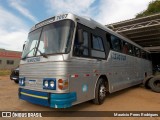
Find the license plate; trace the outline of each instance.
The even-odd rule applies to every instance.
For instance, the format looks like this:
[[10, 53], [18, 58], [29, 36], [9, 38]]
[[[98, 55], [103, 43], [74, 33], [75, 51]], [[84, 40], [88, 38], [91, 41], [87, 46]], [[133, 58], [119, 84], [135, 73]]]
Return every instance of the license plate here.
[[36, 84], [36, 80], [29, 80], [29, 84], [34, 85]]

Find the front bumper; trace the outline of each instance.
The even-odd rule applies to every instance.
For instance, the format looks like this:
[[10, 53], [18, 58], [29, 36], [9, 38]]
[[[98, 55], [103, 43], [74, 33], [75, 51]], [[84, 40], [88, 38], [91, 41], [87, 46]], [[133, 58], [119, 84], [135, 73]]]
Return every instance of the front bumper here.
[[52, 93], [42, 92], [31, 90], [20, 88], [19, 89], [19, 97], [20, 99], [25, 100], [34, 104], [37, 104], [50, 107], [55, 108], [67, 108], [72, 106], [72, 103], [76, 101], [77, 99], [76, 94], [75, 92], [67, 93], [61, 94], [63, 93]]

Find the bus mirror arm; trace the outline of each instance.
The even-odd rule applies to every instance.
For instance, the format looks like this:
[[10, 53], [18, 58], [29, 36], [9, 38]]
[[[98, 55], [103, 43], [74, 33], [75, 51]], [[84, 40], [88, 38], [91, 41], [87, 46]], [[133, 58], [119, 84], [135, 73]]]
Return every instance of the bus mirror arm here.
[[79, 44], [83, 44], [84, 42], [83, 35], [83, 31], [84, 30], [80, 29], [78, 31], [78, 42]]

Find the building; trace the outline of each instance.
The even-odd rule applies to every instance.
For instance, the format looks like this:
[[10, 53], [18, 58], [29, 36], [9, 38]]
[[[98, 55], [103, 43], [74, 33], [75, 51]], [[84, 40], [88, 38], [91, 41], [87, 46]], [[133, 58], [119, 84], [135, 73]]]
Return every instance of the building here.
[[17, 51], [13, 51], [2, 49], [0, 49], [0, 70], [5, 69], [11, 69], [16, 68], [19, 64], [21, 56], [22, 53]]

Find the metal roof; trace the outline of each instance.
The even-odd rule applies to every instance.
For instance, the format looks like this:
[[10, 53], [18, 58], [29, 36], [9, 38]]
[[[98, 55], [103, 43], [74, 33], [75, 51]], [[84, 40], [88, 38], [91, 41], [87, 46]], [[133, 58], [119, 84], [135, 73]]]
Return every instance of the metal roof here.
[[106, 26], [110, 28], [116, 32], [126, 37], [135, 42], [141, 46], [146, 48], [147, 50], [160, 52], [160, 14], [156, 14], [148, 16], [145, 17], [132, 19], [119, 22], [107, 25]]

